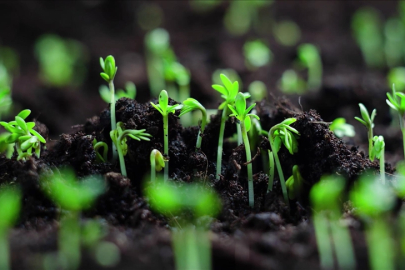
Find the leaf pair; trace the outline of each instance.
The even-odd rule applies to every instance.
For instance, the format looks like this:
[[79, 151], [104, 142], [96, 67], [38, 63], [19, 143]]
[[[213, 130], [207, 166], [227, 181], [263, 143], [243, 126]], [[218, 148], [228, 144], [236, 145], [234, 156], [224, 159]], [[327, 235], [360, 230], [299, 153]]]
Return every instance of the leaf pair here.
[[125, 129], [124, 124], [123, 122], [118, 122], [117, 125], [117, 129], [115, 130], [110, 131], [110, 136], [116, 146], [121, 148], [124, 157], [127, 153], [128, 148], [127, 143], [127, 137], [129, 137], [135, 140], [139, 141], [141, 140], [150, 141], [149, 137], [153, 137], [149, 133], [145, 133], [146, 129], [137, 130], [131, 129]]
[[108, 55], [104, 61], [102, 57], [100, 57], [100, 65], [104, 72], [100, 73], [100, 76], [107, 82], [113, 81], [117, 71], [118, 67], [116, 67], [115, 62], [114, 56]]
[[382, 155], [384, 155], [385, 144], [383, 136], [374, 136], [373, 141], [373, 147], [370, 154], [370, 158], [373, 160], [375, 157], [379, 159], [381, 159]]
[[160, 151], [156, 149], [154, 149], [151, 151], [150, 160], [151, 164], [154, 164], [155, 168], [155, 171], [161, 171], [165, 166], [165, 161], [164, 157]]
[[393, 109], [398, 112], [401, 116], [402, 118], [405, 114], [405, 94], [401, 92], [396, 92], [395, 89], [395, 85], [393, 85], [393, 93], [387, 93], [388, 100], [387, 98], [386, 103]]
[[217, 84], [213, 85], [212, 86], [213, 89], [217, 91], [221, 94], [221, 96], [225, 101], [220, 104], [219, 109], [220, 110], [224, 109], [228, 104], [233, 104], [238, 93], [239, 89], [239, 83], [236, 81], [232, 83], [229, 78], [225, 75], [220, 73], [220, 77], [222, 82], [224, 86], [218, 85]]
[[251, 119], [249, 118], [253, 117], [257, 119], [257, 120], [261, 120], [260, 119], [257, 115], [248, 113], [255, 107], [256, 103], [254, 103], [246, 109], [246, 96], [242, 93], [238, 93], [235, 99], [234, 105], [232, 105], [228, 104], [228, 107], [231, 111], [233, 113], [228, 116], [233, 116], [237, 118], [239, 121], [244, 122], [247, 133], [250, 130], [251, 126]]
[[174, 111], [181, 108], [183, 106], [178, 104], [177, 104], [169, 106], [169, 98], [166, 90], [162, 90], [159, 96], [159, 104], [157, 104], [157, 105], [152, 102], [150, 102], [153, 107], [157, 110], [164, 116], [170, 115], [168, 114], [176, 112]]
[[298, 152], [298, 142], [296, 136], [300, 135], [298, 131], [290, 126], [292, 123], [296, 122], [296, 118], [289, 118], [278, 124], [271, 129], [271, 133], [268, 135], [272, 137], [274, 149], [272, 150], [277, 153], [280, 149], [282, 143], [287, 148], [291, 155]]
[[357, 120], [365, 126], [369, 130], [374, 128], [374, 119], [376, 115], [376, 109], [373, 110], [370, 116], [365, 106], [361, 103], [359, 103], [360, 110], [362, 118], [356, 117], [354, 118]]

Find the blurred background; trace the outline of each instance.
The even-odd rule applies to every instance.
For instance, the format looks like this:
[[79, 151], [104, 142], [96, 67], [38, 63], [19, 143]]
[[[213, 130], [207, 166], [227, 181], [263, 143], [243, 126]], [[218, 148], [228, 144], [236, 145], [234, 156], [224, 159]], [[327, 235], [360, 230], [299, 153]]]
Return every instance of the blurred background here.
[[[115, 1], [111, 0], [73, 1], [14, 1], [0, 2], [0, 96], [2, 100], [0, 116], [3, 120], [10, 119], [23, 108], [32, 109], [32, 116], [49, 127], [51, 138], [56, 139], [62, 133], [72, 132], [72, 126], [84, 124], [86, 119], [98, 114], [108, 106], [98, 93], [104, 91], [99, 58], [112, 54], [115, 58], [118, 68], [115, 86], [125, 95], [136, 89], [136, 101], [146, 102], [163, 88], [183, 88], [208, 108], [216, 109], [220, 103], [219, 94], [211, 88], [221, 71], [240, 81], [242, 89], [257, 94], [257, 99], [267, 96], [269, 100], [276, 96], [287, 95], [297, 106], [299, 96], [304, 110], [317, 109], [327, 122], [344, 115], [354, 123], [353, 114], [358, 115], [358, 101], [379, 108], [394, 81], [398, 90], [405, 90], [405, 5], [399, 1], [197, 1]], [[386, 121], [385, 108], [379, 121]], [[379, 104], [372, 100], [381, 97]], [[344, 101], [336, 102], [338, 95]], [[179, 93], [178, 102], [184, 100]], [[351, 102], [356, 106], [347, 107]]]

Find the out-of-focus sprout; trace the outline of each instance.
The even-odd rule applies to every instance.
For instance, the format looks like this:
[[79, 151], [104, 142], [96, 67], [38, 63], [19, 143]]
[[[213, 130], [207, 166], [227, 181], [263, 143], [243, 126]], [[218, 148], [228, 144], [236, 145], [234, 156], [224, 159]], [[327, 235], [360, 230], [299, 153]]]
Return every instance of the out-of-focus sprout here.
[[[125, 85], [125, 90], [120, 89], [116, 90], [115, 95], [115, 101], [116, 101], [121, 98], [126, 97], [126, 98], [135, 99], [136, 97], [136, 88], [135, 84], [131, 82], [127, 82]], [[105, 85], [101, 85], [99, 89], [99, 92], [102, 99], [107, 103], [111, 103], [111, 96], [109, 88]]]
[[297, 52], [300, 63], [302, 65], [308, 70], [308, 74], [307, 89], [310, 90], [317, 90], [321, 88], [322, 82], [322, 63], [319, 49], [315, 45], [311, 44], [303, 44], [298, 47]]
[[405, 91], [405, 67], [396, 67], [390, 69], [387, 76], [388, 85], [390, 88], [394, 84], [397, 91], [401, 92]]
[[281, 78], [278, 83], [278, 87], [283, 93], [288, 94], [301, 94], [305, 92], [306, 88], [306, 83], [303, 79], [299, 77], [295, 70], [290, 69], [285, 71], [284, 72]]
[[385, 41], [384, 48], [387, 65], [390, 67], [394, 67], [403, 64], [403, 59], [404, 53], [403, 42], [405, 39], [405, 27], [403, 22], [398, 18], [389, 18], [386, 22], [384, 28]]
[[265, 84], [261, 81], [257, 81], [254, 81], [249, 85], [248, 90], [251, 96], [252, 101], [255, 102], [259, 102], [264, 99], [267, 98], [267, 88]]
[[349, 124], [346, 123], [346, 119], [344, 118], [336, 118], [335, 121], [334, 119], [329, 127], [329, 128], [336, 136], [337, 137], [341, 138], [345, 136], [348, 137], [354, 137], [355, 135], [355, 131], [353, 126]]
[[245, 59], [245, 63], [247, 67], [253, 69], [261, 67], [270, 64], [273, 58], [272, 53], [269, 47], [263, 41], [259, 40], [256, 40], [252, 41], [248, 41], [245, 43], [243, 48], [244, 52]]
[[145, 31], [149, 31], [154, 29], [160, 26], [164, 18], [164, 14], [163, 11], [160, 6], [154, 3], [148, 2], [146, 2], [140, 6], [136, 11], [136, 14], [137, 22], [141, 29]]
[[377, 68], [381, 68], [385, 66], [384, 52], [383, 47], [382, 24], [380, 14], [376, 9], [369, 7], [365, 7], [356, 11], [352, 19], [351, 24], [352, 31], [353, 35], [361, 50], [367, 66]]
[[206, 0], [202, 1], [198, 0], [191, 0], [189, 2], [192, 9], [197, 12], [201, 12], [201, 13], [210, 11], [223, 2], [221, 1], [223, 0]]
[[298, 25], [294, 22], [290, 20], [286, 20], [275, 23], [272, 30], [274, 35], [277, 42], [285, 46], [293, 46], [297, 44], [301, 37], [301, 31]]

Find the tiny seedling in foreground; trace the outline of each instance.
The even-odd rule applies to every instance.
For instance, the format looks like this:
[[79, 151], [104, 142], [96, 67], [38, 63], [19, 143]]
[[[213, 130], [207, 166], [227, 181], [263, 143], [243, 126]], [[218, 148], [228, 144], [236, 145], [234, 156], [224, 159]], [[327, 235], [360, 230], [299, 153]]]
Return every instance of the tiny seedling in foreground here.
[[[322, 269], [334, 269], [334, 257], [336, 258], [339, 269], [355, 269], [355, 260], [353, 247], [348, 229], [340, 224], [341, 211], [340, 209], [341, 201], [340, 199], [345, 187], [345, 182], [343, 178], [338, 176], [322, 176], [320, 181], [313, 186], [310, 192], [310, 197], [314, 212], [313, 213], [313, 220], [318, 250]], [[335, 256], [333, 255], [333, 251], [335, 252]]]
[[211, 269], [210, 241], [204, 227], [208, 226], [207, 222], [199, 218], [209, 216], [214, 217], [220, 212], [221, 206], [220, 200], [216, 193], [204, 187], [197, 184], [188, 184], [177, 187], [167, 182], [159, 182], [159, 184], [149, 186], [146, 190], [150, 205], [155, 210], [169, 217], [178, 216], [186, 211], [190, 211], [192, 215], [185, 215], [186, 220], [176, 220], [177, 229], [173, 231], [172, 238], [176, 269], [181, 270], [186, 270], [190, 269], [199, 270], [207, 270]]
[[159, 150], [155, 149], [154, 148], [151, 152], [150, 156], [151, 172], [151, 182], [154, 182], [156, 179], [156, 171], [161, 171], [165, 166], [165, 161], [163, 156]]
[[241, 131], [246, 153], [246, 162], [248, 162], [247, 166], [248, 178], [249, 202], [249, 206], [252, 207], [254, 206], [254, 196], [253, 177], [251, 159], [252, 159], [251, 154], [249, 139], [247, 133], [251, 127], [251, 116], [259, 120], [258, 116], [254, 114], [248, 114], [254, 107], [256, 103], [253, 104], [246, 109], [246, 101], [245, 97], [242, 93], [238, 93], [235, 99], [235, 104], [232, 106], [228, 104], [229, 109], [233, 112], [229, 115], [235, 117], [240, 121]]
[[381, 183], [384, 184], [385, 184], [385, 163], [384, 158], [385, 146], [384, 137], [382, 136], [374, 136], [373, 141], [373, 148], [371, 154], [373, 160], [375, 156], [377, 158], [380, 160], [380, 175]]
[[351, 125], [346, 123], [346, 120], [343, 118], [336, 118], [335, 121], [334, 119], [329, 127], [329, 128], [336, 136], [337, 137], [341, 138], [346, 136], [347, 137], [354, 137], [355, 135], [354, 127]]
[[9, 229], [13, 226], [17, 219], [20, 211], [21, 205], [21, 195], [19, 190], [11, 187], [2, 187], [0, 190], [0, 204], [1, 208], [0, 215], [0, 269], [7, 270], [11, 269], [9, 260], [10, 258], [9, 250], [8, 235]]
[[33, 150], [39, 159], [41, 148], [41, 143], [46, 143], [45, 139], [36, 131], [34, 130], [35, 124], [34, 122], [24, 122], [31, 112], [31, 111], [27, 109], [22, 111], [16, 116], [14, 121], [8, 122], [0, 122], [0, 126], [1, 124], [10, 133], [4, 141], [9, 144], [15, 143], [16, 150], [18, 155], [16, 160], [25, 160], [32, 155]]
[[299, 197], [300, 192], [302, 191], [303, 185], [305, 181], [301, 175], [299, 171], [298, 165], [294, 165], [293, 168], [292, 172], [293, 172], [292, 176], [289, 177], [286, 182], [286, 186], [288, 191], [288, 195], [290, 200], [293, 200]]
[[357, 120], [366, 127], [368, 132], [369, 150], [369, 157], [372, 162], [374, 159], [371, 155], [372, 150], [373, 146], [373, 133], [374, 123], [374, 119], [376, 115], [376, 109], [373, 110], [370, 116], [365, 106], [361, 103], [359, 103], [360, 110], [362, 118], [356, 117], [354, 118]]
[[127, 142], [127, 137], [140, 141], [141, 140], [150, 141], [149, 137], [153, 137], [150, 134], [145, 132], [145, 129], [138, 130], [130, 129], [125, 129], [124, 123], [118, 121], [116, 130], [111, 130], [110, 134], [111, 140], [112, 138], [113, 143], [118, 151], [121, 173], [123, 176], [127, 176], [127, 174], [124, 157], [127, 153], [128, 149]]
[[276, 125], [271, 128], [268, 134], [268, 137], [274, 159], [276, 165], [285, 202], [289, 205], [289, 200], [284, 176], [278, 154], [282, 143], [287, 148], [291, 155], [298, 152], [298, 143], [296, 137], [300, 135], [298, 131], [290, 126], [292, 123], [296, 122], [296, 118], [289, 118]]
[[403, 137], [403, 142], [404, 154], [405, 156], [405, 127], [404, 123], [405, 109], [405, 94], [401, 92], [396, 92], [395, 87], [393, 84], [392, 89], [392, 94], [388, 93], [387, 94], [388, 99], [386, 101], [389, 106], [396, 111], [397, 115], [398, 115], [400, 127]]
[[196, 146], [196, 150], [200, 149], [201, 148], [202, 138], [204, 134], [205, 127], [207, 123], [207, 115], [205, 107], [195, 99], [191, 98], [187, 99], [183, 101], [183, 106], [181, 109], [180, 117], [191, 111], [196, 110], [200, 110], [202, 114], [202, 117], [200, 129], [197, 138]]
[[[111, 130], [116, 130], [117, 126], [116, 122], [115, 101], [115, 92], [114, 83], [113, 81], [115, 77], [118, 67], [116, 67], [114, 57], [110, 55], [109, 57], [108, 55], [104, 61], [100, 56], [100, 65], [103, 70], [103, 72], [99, 75], [108, 83], [110, 91], [110, 105], [111, 125]], [[117, 155], [117, 150], [113, 144], [112, 146], [113, 160], [115, 160]]]
[[[96, 154], [96, 163], [103, 163], [107, 161], [108, 147], [108, 145], [104, 142], [103, 141], [97, 142], [97, 140], [95, 137], [94, 140], [92, 142], [93, 147]], [[101, 155], [99, 151], [101, 148], [103, 148], [103, 151]]]
[[[177, 104], [169, 106], [169, 98], [167, 92], [164, 90], [162, 90], [159, 96], [159, 104], [155, 104], [151, 101], [151, 105], [162, 114], [163, 118], [164, 143], [164, 155], [169, 158], [169, 151], [168, 130], [168, 115], [171, 113], [175, 113], [175, 110], [180, 109], [181, 105]], [[164, 180], [166, 181], [168, 180], [169, 170], [169, 165], [167, 160], [167, 164], [164, 168]]]

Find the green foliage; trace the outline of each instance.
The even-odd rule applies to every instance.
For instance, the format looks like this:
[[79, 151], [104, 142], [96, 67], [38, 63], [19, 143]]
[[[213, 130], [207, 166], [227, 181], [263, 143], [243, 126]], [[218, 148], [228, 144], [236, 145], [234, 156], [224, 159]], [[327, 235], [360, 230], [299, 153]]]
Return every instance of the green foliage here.
[[181, 108], [181, 105], [177, 104], [169, 106], [169, 98], [166, 90], [162, 90], [159, 96], [159, 103], [157, 104], [152, 103], [154, 102], [150, 102], [152, 106], [162, 114], [162, 116], [167, 116], [171, 113], [175, 113], [176, 110]]
[[165, 160], [162, 154], [159, 150], [155, 149], [154, 148], [151, 152], [150, 156], [151, 172], [151, 180], [153, 183], [156, 179], [156, 171], [161, 171], [165, 166]]
[[331, 210], [335, 210], [339, 208], [342, 193], [345, 187], [345, 181], [343, 177], [335, 175], [331, 175], [327, 176], [322, 176], [320, 181], [313, 185], [310, 192], [310, 197], [312, 205], [315, 211]]
[[305, 182], [299, 171], [299, 169], [298, 165], [294, 165], [293, 168], [292, 172], [293, 172], [292, 176], [289, 177], [286, 182], [286, 186], [288, 191], [289, 199], [292, 200], [293, 200], [299, 197], [300, 192], [301, 193], [303, 185]]
[[183, 107], [181, 108], [180, 117], [187, 113], [188, 113], [194, 110], [200, 110], [202, 114], [201, 126], [199, 132], [198, 137], [197, 135], [196, 149], [201, 149], [202, 137], [204, 133], [205, 127], [207, 123], [207, 113], [205, 107], [199, 102], [195, 99], [191, 98], [189, 98], [183, 101]]
[[361, 103], [359, 103], [360, 110], [362, 118], [356, 117], [354, 118], [357, 120], [366, 127], [368, 131], [369, 149], [369, 157], [372, 162], [374, 159], [371, 155], [371, 154], [373, 147], [373, 142], [372, 144], [373, 137], [374, 119], [376, 115], [376, 109], [373, 110], [370, 116], [365, 106]]
[[405, 114], [405, 94], [401, 92], [396, 92], [396, 89], [394, 84], [392, 88], [393, 93], [387, 93], [388, 100], [387, 98], [386, 103], [400, 115], [401, 119], [402, 119]]
[[381, 183], [384, 184], [385, 184], [385, 165], [384, 160], [385, 144], [383, 136], [374, 136], [373, 141], [373, 148], [370, 154], [372, 159], [374, 159], [374, 157], [378, 158], [380, 161], [380, 173]]
[[0, 121], [2, 117], [2, 116], [8, 114], [10, 110], [12, 105], [11, 92], [9, 88], [2, 88], [4, 89], [0, 89]]
[[263, 41], [259, 40], [255, 40], [251, 41], [247, 41], [244, 45], [243, 50], [244, 50], [245, 62], [247, 66], [253, 68], [257, 68], [270, 64], [272, 60], [273, 56], [271, 51], [268, 46]]
[[[104, 142], [97, 142], [96, 138], [94, 138], [94, 140], [92, 142], [93, 147], [96, 154], [96, 163], [103, 163], [107, 161], [108, 147], [108, 145]], [[99, 149], [102, 148], [103, 148], [103, 150], [102, 154], [100, 154]]]
[[156, 28], [150, 32], [145, 36], [145, 44], [148, 50], [153, 53], [157, 55], [162, 55], [170, 46], [170, 37], [168, 32], [164, 29], [160, 28]]
[[286, 20], [275, 23], [273, 27], [273, 33], [277, 42], [285, 46], [293, 46], [297, 44], [301, 37], [301, 31], [299, 27], [294, 21], [289, 20]]
[[41, 147], [40, 143], [46, 143], [45, 139], [36, 131], [34, 130], [35, 124], [34, 122], [25, 122], [25, 119], [30, 115], [31, 111], [27, 109], [22, 111], [16, 116], [14, 121], [8, 122], [1, 121], [0, 124], [10, 133], [4, 141], [8, 144], [15, 143], [16, 148], [18, 155], [17, 160], [25, 160], [32, 155], [32, 151], [34, 150], [35, 154], [39, 159], [40, 155]]
[[227, 76], [221, 73], [220, 77], [222, 82], [224, 86], [216, 84], [212, 85], [212, 88], [220, 93], [222, 98], [225, 100], [220, 105], [218, 109], [222, 110], [223, 109], [228, 105], [232, 105], [234, 102], [237, 94], [239, 90], [239, 85], [238, 81], [231, 82]]
[[284, 71], [282, 76], [278, 83], [278, 87], [283, 93], [288, 94], [301, 94], [305, 92], [306, 90], [306, 83], [303, 79], [299, 77], [295, 70], [291, 69], [287, 69], [289, 70]]
[[112, 82], [114, 80], [118, 67], [116, 67], [115, 60], [113, 56], [109, 55], [110, 56], [107, 56], [105, 60], [101, 57], [100, 58], [100, 65], [103, 71], [103, 72], [100, 73], [100, 76], [108, 83]]
[[265, 84], [261, 81], [254, 81], [249, 85], [248, 90], [249, 92], [253, 101], [260, 101], [266, 98], [267, 96], [267, 88]]
[[85, 49], [82, 44], [74, 40], [64, 39], [56, 35], [49, 34], [41, 36], [36, 42], [35, 47], [35, 53], [40, 65], [40, 77], [48, 84], [58, 87], [62, 87], [71, 84], [80, 84], [83, 79], [84, 79], [86, 71], [85, 64], [86, 59], [85, 56]]
[[329, 128], [337, 137], [341, 138], [345, 136], [350, 137], [354, 137], [355, 135], [355, 131], [353, 126], [349, 124], [347, 124], [345, 119], [343, 118], [336, 118], [335, 121], [334, 119], [329, 127]]
[[0, 237], [2, 237], [8, 229], [12, 227], [17, 220], [20, 211], [21, 205], [21, 193], [19, 189], [7, 186], [3, 186], [5, 187], [0, 188], [0, 203], [1, 207], [0, 216]]
[[384, 32], [385, 40], [384, 49], [387, 65], [390, 67], [395, 67], [401, 65], [403, 62], [404, 51], [403, 48], [403, 43], [405, 39], [405, 27], [403, 22], [398, 18], [389, 18], [385, 23], [384, 28]]
[[212, 80], [213, 84], [224, 85], [222, 81], [222, 79], [220, 75], [223, 74], [227, 77], [228, 77], [230, 81], [237, 81], [239, 85], [239, 88], [243, 88], [242, 80], [241, 79], [237, 72], [233, 69], [227, 68], [229, 69], [218, 69], [213, 72], [212, 76]]
[[97, 197], [105, 192], [105, 182], [98, 176], [92, 175], [81, 180], [82, 181], [77, 181], [76, 177], [73, 171], [69, 169], [64, 169], [59, 172], [55, 172], [50, 176], [42, 176], [41, 183], [43, 189], [50, 198], [63, 209], [76, 212], [88, 209], [91, 207]]
[[[119, 89], [116, 92], [115, 97], [115, 101], [123, 97], [131, 99], [135, 99], [136, 95], [136, 88], [135, 84], [131, 82], [127, 82], [125, 86], [125, 90]], [[99, 91], [101, 98], [107, 103], [111, 103], [111, 96], [110, 91], [108, 87], [104, 85], [100, 86]]]
[[393, 85], [395, 85], [396, 90], [400, 91], [401, 92], [405, 91], [405, 67], [396, 67], [390, 69], [387, 76], [388, 85], [391, 87]]
[[257, 120], [261, 120], [260, 119], [257, 115], [248, 113], [255, 107], [256, 103], [253, 104], [246, 108], [246, 99], [243, 93], [238, 93], [235, 99], [234, 105], [233, 106], [229, 104], [228, 103], [228, 107], [231, 111], [233, 113], [228, 116], [233, 116], [239, 120], [240, 122], [244, 122], [247, 133], [250, 130], [251, 126], [251, 117], [253, 117], [257, 119]]
[[308, 73], [307, 90], [316, 90], [321, 88], [322, 82], [322, 63], [320, 54], [319, 50], [315, 45], [309, 44], [303, 44], [298, 47], [297, 52], [299, 60], [301, 65], [308, 69]]

